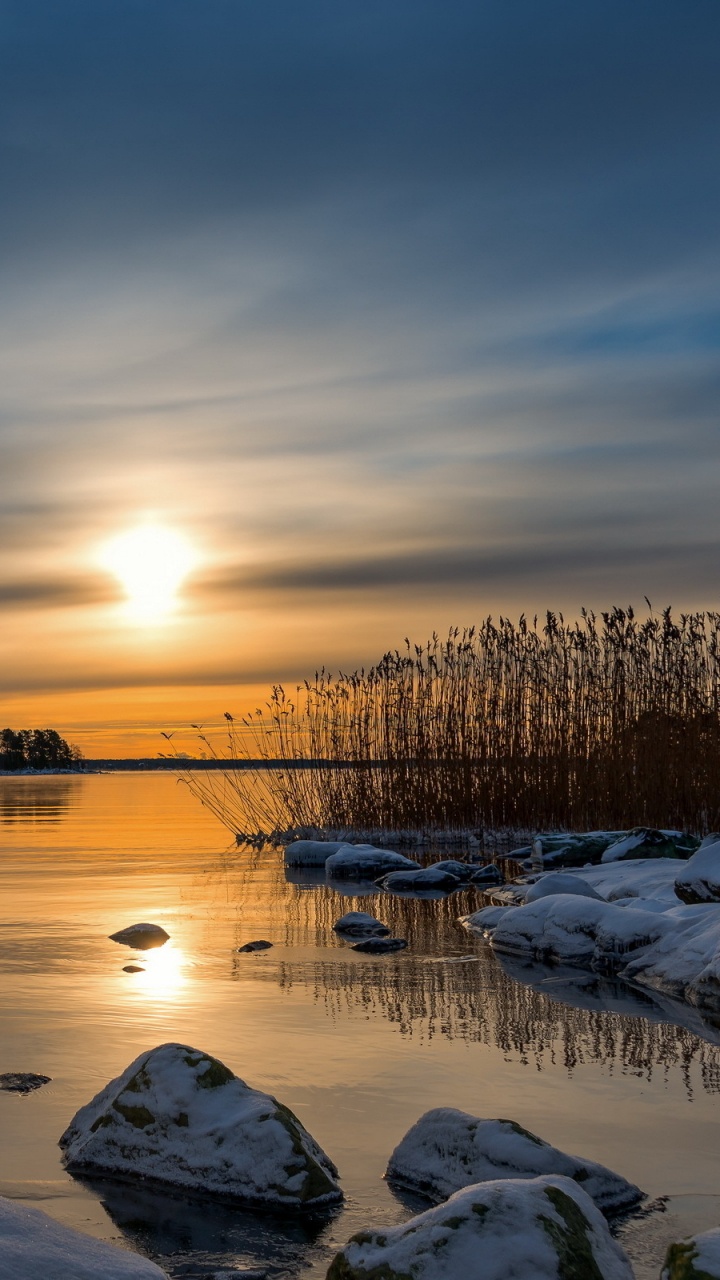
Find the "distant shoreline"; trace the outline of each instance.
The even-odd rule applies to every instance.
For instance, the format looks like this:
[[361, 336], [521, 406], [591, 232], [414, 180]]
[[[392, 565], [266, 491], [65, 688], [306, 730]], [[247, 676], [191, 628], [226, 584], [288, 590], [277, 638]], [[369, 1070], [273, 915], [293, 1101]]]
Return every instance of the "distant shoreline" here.
[[144, 771], [156, 771], [175, 772], [188, 770], [257, 769], [300, 769], [320, 767], [324, 765], [337, 768], [352, 767], [352, 762], [336, 762], [318, 759], [277, 760], [271, 759], [185, 759], [126, 758], [122, 759], [85, 759], [81, 767], [72, 769], [16, 770], [0, 770], [0, 778], [58, 776], [79, 776], [109, 772]]

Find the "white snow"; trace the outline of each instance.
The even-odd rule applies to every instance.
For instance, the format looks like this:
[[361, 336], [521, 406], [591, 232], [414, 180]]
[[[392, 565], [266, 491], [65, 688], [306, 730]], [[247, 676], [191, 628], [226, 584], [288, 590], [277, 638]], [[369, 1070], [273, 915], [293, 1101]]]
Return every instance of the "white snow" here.
[[358, 879], [369, 878], [376, 879], [389, 872], [399, 870], [421, 870], [419, 864], [395, 852], [366, 845], [351, 846], [345, 845], [329, 857], [325, 863], [327, 876], [334, 878]]
[[677, 897], [689, 902], [720, 902], [720, 840], [717, 841], [703, 846], [678, 870], [675, 881]]
[[327, 1280], [359, 1280], [372, 1274], [395, 1280], [411, 1275], [414, 1280], [536, 1280], [557, 1280], [560, 1273], [558, 1245], [564, 1254], [562, 1272], [566, 1280], [587, 1280], [592, 1263], [604, 1280], [632, 1280], [632, 1270], [626, 1255], [610, 1235], [606, 1222], [592, 1200], [572, 1180], [562, 1177], [542, 1177], [528, 1181], [505, 1179], [472, 1185], [400, 1226], [363, 1231], [347, 1243], [330, 1268]]
[[502, 1177], [529, 1179], [548, 1174], [559, 1174], [577, 1181], [604, 1213], [625, 1209], [642, 1199], [642, 1191], [602, 1165], [566, 1154], [509, 1120], [480, 1118], [451, 1108], [437, 1108], [424, 1114], [403, 1138], [390, 1157], [386, 1173], [387, 1178], [436, 1202], [469, 1185]]
[[[714, 1228], [707, 1231], [688, 1238], [670, 1247], [661, 1276], [661, 1280], [690, 1280], [694, 1277], [706, 1277], [710, 1280], [720, 1280], [720, 1228]], [[676, 1253], [677, 1267], [672, 1266], [672, 1254]]]
[[569, 874], [557, 873], [551, 873], [542, 877], [528, 887], [525, 897], [525, 902], [531, 902], [546, 896], [557, 894], [570, 894], [598, 899], [602, 896], [583, 878]]
[[60, 1140], [69, 1172], [88, 1172], [136, 1179], [140, 1177], [237, 1202], [298, 1208], [334, 1203], [342, 1200], [335, 1167], [293, 1114], [273, 1097], [249, 1087], [220, 1062], [197, 1049], [178, 1044], [166, 1044], [141, 1055], [77, 1114]]
[[153, 1263], [136, 1254], [90, 1238], [58, 1223], [41, 1211], [23, 1206], [5, 1198], [0, 1198], [0, 1274], [3, 1280], [121, 1280], [167, 1280], [166, 1273]]
[[286, 866], [323, 867], [328, 857], [347, 845], [345, 841], [323, 841], [306, 839], [294, 841], [285, 848], [284, 855], [284, 862]]

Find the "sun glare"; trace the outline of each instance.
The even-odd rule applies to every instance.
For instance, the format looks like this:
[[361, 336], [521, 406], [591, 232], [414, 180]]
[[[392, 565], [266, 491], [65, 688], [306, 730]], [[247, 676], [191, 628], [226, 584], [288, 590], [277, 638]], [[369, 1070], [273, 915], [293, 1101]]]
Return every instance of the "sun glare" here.
[[118, 536], [105, 545], [101, 553], [101, 562], [105, 568], [116, 576], [126, 592], [128, 614], [134, 620], [144, 622], [157, 622], [171, 614], [175, 607], [180, 586], [197, 562], [197, 555], [188, 540], [182, 535], [167, 527], [154, 524], [145, 524]]

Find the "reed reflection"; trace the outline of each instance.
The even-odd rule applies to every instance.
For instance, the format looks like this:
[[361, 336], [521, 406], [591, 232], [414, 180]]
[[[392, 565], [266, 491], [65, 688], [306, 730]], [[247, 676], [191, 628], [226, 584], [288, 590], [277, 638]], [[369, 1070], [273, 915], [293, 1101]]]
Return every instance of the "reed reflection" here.
[[78, 805], [82, 781], [78, 778], [52, 776], [46, 777], [0, 777], [0, 822], [4, 825], [20, 825], [33, 827], [48, 824], [58, 824], [68, 817], [71, 809]]
[[[244, 904], [240, 934], [246, 941], [250, 918], [278, 923], [283, 946], [294, 950], [293, 958], [268, 952], [264, 963], [253, 967], [252, 976], [288, 992], [304, 986], [333, 1019], [359, 1015], [387, 1020], [404, 1036], [428, 1040], [438, 1036], [498, 1047], [507, 1058], [543, 1070], [562, 1066], [569, 1076], [584, 1064], [595, 1064], [650, 1080], [658, 1073], [679, 1072], [689, 1096], [697, 1078], [706, 1092], [720, 1092], [720, 1024], [679, 1002], [632, 988], [625, 983], [580, 972], [499, 960], [484, 942], [469, 936], [457, 923], [458, 917], [478, 908], [479, 891], [461, 890], [436, 901], [390, 896], [369, 885], [359, 886], [362, 909], [376, 915], [409, 944], [407, 951], [378, 959], [352, 952], [333, 931], [333, 923], [352, 906], [353, 886], [327, 884], [315, 870], [308, 875], [294, 871], [287, 881], [277, 860], [255, 853], [226, 874], [225, 887]], [[245, 957], [233, 956], [231, 975], [245, 978], [249, 972]]]

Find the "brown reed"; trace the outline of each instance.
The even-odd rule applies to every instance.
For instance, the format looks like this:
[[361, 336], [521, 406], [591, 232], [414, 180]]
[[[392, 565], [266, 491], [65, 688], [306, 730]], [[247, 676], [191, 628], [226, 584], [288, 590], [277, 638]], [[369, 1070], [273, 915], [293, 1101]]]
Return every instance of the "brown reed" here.
[[[420, 832], [507, 829], [622, 829], [636, 825], [675, 826], [701, 832], [720, 826], [720, 613], [672, 614], [670, 608], [639, 620], [632, 609], [616, 608], [599, 616], [583, 609], [580, 621], [568, 625], [561, 614], [547, 613], [544, 622], [502, 618], [422, 644], [386, 653], [375, 666], [335, 677], [321, 669], [290, 698], [281, 685], [274, 686], [265, 708], [237, 723], [228, 713], [227, 760], [252, 759], [280, 767], [234, 768], [220, 774], [184, 773], [192, 790], [234, 832], [338, 831], [359, 833], [379, 830]], [[201, 735], [212, 755], [218, 755], [205, 735]]]

